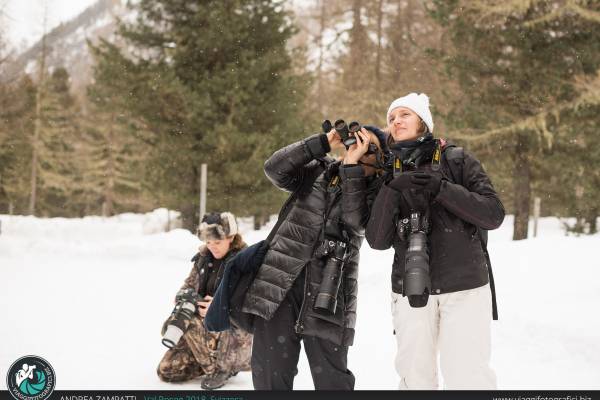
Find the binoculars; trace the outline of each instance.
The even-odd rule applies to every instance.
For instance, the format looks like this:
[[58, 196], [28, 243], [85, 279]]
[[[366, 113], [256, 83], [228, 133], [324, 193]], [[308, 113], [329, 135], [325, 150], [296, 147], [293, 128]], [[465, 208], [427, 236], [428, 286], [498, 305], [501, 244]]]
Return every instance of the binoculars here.
[[322, 125], [323, 132], [327, 133], [331, 131], [331, 129], [335, 129], [338, 134], [340, 135], [342, 142], [346, 148], [358, 142], [354, 134], [362, 128], [359, 122], [354, 121], [347, 125], [345, 121], [341, 119], [335, 121], [333, 126], [329, 120], [325, 120]]

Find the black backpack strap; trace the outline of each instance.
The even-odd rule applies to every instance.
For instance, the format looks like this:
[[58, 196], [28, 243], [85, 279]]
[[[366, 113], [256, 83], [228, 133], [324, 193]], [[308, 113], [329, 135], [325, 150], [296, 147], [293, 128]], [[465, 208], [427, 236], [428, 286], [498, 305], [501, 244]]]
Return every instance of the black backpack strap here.
[[[464, 157], [464, 150], [462, 147], [458, 147], [454, 145], [447, 145], [443, 153], [448, 165], [451, 177], [454, 183], [462, 185], [462, 169]], [[498, 320], [498, 314], [496, 296], [495, 286], [490, 258], [487, 248], [487, 233], [478, 227], [476, 227], [482, 248], [486, 259], [492, 299], [492, 310], [493, 320]]]
[[487, 248], [487, 232], [483, 232], [479, 227], [477, 230], [481, 245], [486, 259], [488, 270], [489, 279], [492, 298], [492, 308], [493, 320], [498, 320], [498, 312], [497, 307], [495, 286], [492, 268], [489, 254]]
[[464, 158], [464, 149], [461, 147], [457, 147], [454, 145], [447, 145], [443, 153], [447, 163], [452, 180], [454, 183], [462, 185], [462, 166]]

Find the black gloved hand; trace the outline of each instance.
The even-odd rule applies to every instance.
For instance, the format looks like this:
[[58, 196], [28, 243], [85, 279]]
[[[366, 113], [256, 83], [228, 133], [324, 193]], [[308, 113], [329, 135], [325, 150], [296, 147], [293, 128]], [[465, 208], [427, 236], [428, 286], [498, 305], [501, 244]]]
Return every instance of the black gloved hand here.
[[405, 172], [394, 178], [388, 183], [389, 187], [397, 191], [401, 191], [411, 189], [423, 189], [422, 185], [413, 182], [413, 176], [419, 172], [416, 171], [412, 171], [408, 172]]
[[442, 178], [439, 174], [434, 174], [426, 172], [420, 171], [415, 173], [411, 178], [412, 182], [418, 185], [423, 189], [430, 192], [433, 196], [437, 196], [440, 190]]
[[439, 192], [441, 184], [441, 176], [421, 171], [412, 171], [410, 172], [403, 173], [389, 182], [388, 186], [393, 189], [399, 191], [410, 189], [426, 190], [432, 193], [435, 197]]

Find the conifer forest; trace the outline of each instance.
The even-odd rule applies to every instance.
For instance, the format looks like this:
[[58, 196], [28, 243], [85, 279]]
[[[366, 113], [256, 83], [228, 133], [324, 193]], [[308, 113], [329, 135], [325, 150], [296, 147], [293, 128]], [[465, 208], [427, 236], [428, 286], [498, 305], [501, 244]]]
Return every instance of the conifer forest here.
[[385, 128], [387, 107], [394, 99], [412, 92], [428, 94], [438, 136], [467, 149], [481, 160], [509, 214], [514, 214], [514, 240], [526, 238], [535, 200], [539, 198], [541, 215], [569, 218], [565, 228], [580, 235], [596, 233], [600, 206], [600, 1], [594, 0], [145, 0], [134, 1], [100, 0], [77, 17], [49, 30], [31, 48], [9, 41], [0, 2], [0, 214], [70, 217], [149, 211], [159, 207], [180, 211], [182, 226], [193, 231], [198, 223], [201, 164], [207, 164], [207, 211], [227, 210], [262, 223], [278, 211], [289, 194], [276, 190], [263, 173], [263, 163], [277, 149], [320, 131], [323, 120], [342, 119]]

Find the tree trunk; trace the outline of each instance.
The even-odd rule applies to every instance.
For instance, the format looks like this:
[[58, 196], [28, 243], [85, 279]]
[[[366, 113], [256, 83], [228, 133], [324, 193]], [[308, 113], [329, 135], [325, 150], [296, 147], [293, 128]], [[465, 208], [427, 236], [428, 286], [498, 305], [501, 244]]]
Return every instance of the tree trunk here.
[[365, 29], [362, 23], [362, 0], [353, 0], [352, 7], [352, 27], [349, 32], [348, 57], [347, 61], [343, 67], [345, 84], [354, 90], [358, 90], [366, 83], [360, 81], [361, 73], [360, 69], [363, 62], [361, 61], [365, 54]]
[[42, 108], [43, 92], [45, 82], [45, 64], [47, 52], [46, 43], [46, 29], [47, 9], [45, 6], [44, 9], [43, 32], [41, 50], [39, 62], [39, 76], [38, 85], [36, 93], [36, 102], [34, 128], [34, 133], [32, 141], [32, 157], [30, 185], [29, 215], [35, 215], [36, 204], [37, 200], [37, 186], [38, 164], [41, 129], [41, 112]]
[[515, 152], [515, 161], [514, 166], [515, 170], [514, 177], [514, 206], [515, 212], [513, 240], [518, 240], [527, 239], [528, 233], [529, 212], [531, 195], [531, 168], [529, 158], [529, 153], [528, 138], [524, 132], [518, 136]]
[[319, 52], [319, 59], [316, 72], [317, 76], [317, 95], [318, 109], [322, 116], [325, 114], [324, 105], [325, 96], [323, 72], [324, 58], [324, 54], [325, 50], [324, 45], [324, 34], [326, 27], [326, 21], [327, 23], [326, 15], [325, 0], [320, 0], [320, 13], [319, 17], [320, 27], [318, 40]]
[[600, 215], [600, 211], [598, 208], [594, 207], [595, 208], [590, 209], [588, 216], [589, 230], [588, 234], [594, 234], [598, 232], [597, 221], [599, 213]]
[[[31, 164], [30, 187], [30, 197], [28, 213], [30, 215], [35, 215], [36, 202], [37, 198], [37, 188], [38, 160], [41, 125], [41, 108], [43, 84], [43, 72], [40, 72], [40, 81], [38, 82], [38, 86], [36, 94], [36, 101], [34, 127], [34, 132], [32, 140], [32, 157]], [[42, 71], [45, 67], [44, 62], [44, 56], [40, 63], [40, 68]]]
[[196, 189], [198, 186], [200, 172], [198, 168], [194, 166], [191, 166], [191, 174], [189, 178], [189, 187], [194, 189], [187, 199], [194, 199], [191, 201], [184, 200], [179, 208], [181, 212], [182, 229], [186, 229], [195, 234], [199, 225], [199, 209], [197, 201], [198, 197]]
[[382, 45], [383, 33], [383, 6], [384, 0], [379, 0], [377, 7], [377, 44], [375, 66], [375, 89], [377, 94], [379, 94], [381, 90], [381, 73], [382, 55], [383, 49]]
[[116, 170], [115, 163], [114, 127], [115, 123], [115, 116], [113, 112], [110, 119], [110, 125], [108, 130], [107, 151], [108, 160], [107, 165], [107, 179], [104, 195], [103, 216], [107, 217], [113, 215], [114, 211], [114, 191]]
[[266, 215], [261, 213], [262, 214], [258, 214], [254, 215], [254, 230], [259, 230], [264, 226], [267, 221], [267, 217]]
[[198, 226], [198, 213], [197, 215], [198, 208], [195, 203], [189, 203], [183, 205], [180, 207], [181, 213], [182, 228], [188, 230], [192, 233], [195, 234], [197, 230]]

